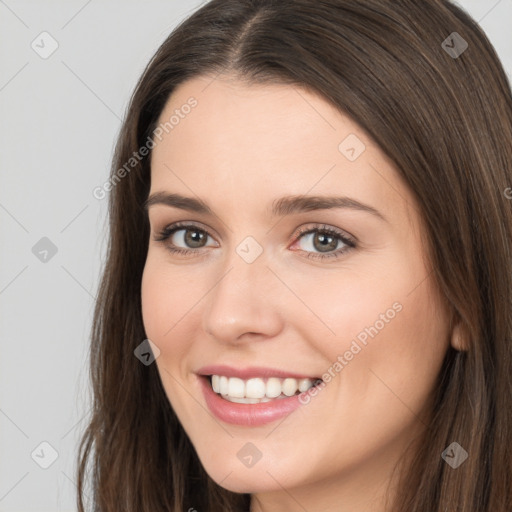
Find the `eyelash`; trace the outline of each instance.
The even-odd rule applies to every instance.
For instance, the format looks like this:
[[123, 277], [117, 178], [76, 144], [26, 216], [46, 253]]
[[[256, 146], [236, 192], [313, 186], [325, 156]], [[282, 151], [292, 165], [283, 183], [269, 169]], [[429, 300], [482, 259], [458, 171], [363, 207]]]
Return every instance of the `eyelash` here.
[[[332, 252], [323, 254], [306, 251], [301, 251], [307, 253], [307, 257], [312, 259], [323, 260], [330, 258], [338, 258], [356, 247], [355, 240], [338, 230], [323, 224], [324, 225], [312, 227], [300, 227], [295, 237], [295, 241], [299, 240], [304, 235], [312, 233], [319, 233], [329, 235], [338, 239], [347, 246]], [[177, 222], [166, 227], [157, 234], [154, 239], [157, 242], [165, 242], [176, 232], [184, 229], [186, 230], [190, 228], [203, 233], [211, 237], [210, 233], [206, 230], [199, 227], [193, 224], [182, 222]], [[190, 255], [200, 249], [189, 249], [177, 248], [171, 245], [167, 244], [167, 248], [171, 253], [183, 255]]]

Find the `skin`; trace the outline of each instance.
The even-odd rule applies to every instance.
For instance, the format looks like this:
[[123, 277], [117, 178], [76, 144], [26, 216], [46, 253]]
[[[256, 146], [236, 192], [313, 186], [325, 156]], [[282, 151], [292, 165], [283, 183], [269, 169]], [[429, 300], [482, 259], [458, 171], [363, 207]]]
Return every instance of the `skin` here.
[[[391, 473], [409, 442], [422, 433], [428, 424], [429, 398], [451, 338], [449, 315], [433, 279], [422, 238], [424, 227], [415, 200], [389, 159], [359, 126], [317, 95], [289, 85], [247, 85], [230, 76], [193, 78], [173, 92], [159, 120], [163, 123], [192, 96], [199, 102], [153, 149], [150, 192], [172, 192], [203, 199], [216, 214], [209, 216], [159, 204], [149, 207], [151, 233], [142, 283], [142, 309], [146, 334], [161, 351], [156, 363], [167, 396], [207, 472], [218, 484], [230, 490], [252, 494], [251, 511], [320, 511], [383, 512], [386, 487], [395, 488]], [[357, 335], [373, 324], [397, 302], [402, 307], [354, 356], [311, 401], [283, 419], [264, 426], [248, 427], [227, 424], [213, 417], [206, 405], [195, 372], [204, 365], [265, 366], [321, 377], [350, 347]], [[388, 219], [346, 208], [306, 211], [274, 219], [268, 214], [273, 201], [285, 195], [345, 195], [372, 206]], [[321, 228], [325, 224], [355, 237], [357, 245], [337, 258], [313, 259], [306, 256], [324, 254], [312, 234], [295, 236], [298, 227]], [[179, 231], [165, 242], [155, 240], [161, 230], [177, 221], [190, 221], [210, 234], [201, 247], [186, 244], [183, 234], [194, 235], [194, 231]], [[355, 134], [367, 147], [355, 161], [349, 160], [337, 147], [350, 134]], [[235, 250], [247, 236], [252, 236], [264, 252], [249, 265]], [[254, 443], [263, 457], [249, 469], [236, 456], [247, 442]], [[172, 244], [195, 252], [185, 256], [168, 251]], [[347, 246], [340, 240], [330, 253]]]

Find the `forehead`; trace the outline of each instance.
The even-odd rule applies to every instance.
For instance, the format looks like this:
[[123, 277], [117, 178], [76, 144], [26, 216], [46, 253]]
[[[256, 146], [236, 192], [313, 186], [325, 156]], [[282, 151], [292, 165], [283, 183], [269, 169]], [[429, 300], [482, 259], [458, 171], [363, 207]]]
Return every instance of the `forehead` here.
[[248, 211], [252, 207], [253, 211], [266, 209], [273, 200], [285, 195], [313, 194], [318, 195], [347, 195], [368, 203], [381, 211], [390, 219], [410, 218], [413, 199], [391, 162], [360, 126], [321, 97], [302, 88], [289, 85], [249, 85], [232, 78], [197, 77], [181, 84], [170, 97], [159, 119], [160, 135], [153, 150], [151, 174], [151, 192], [170, 191], [199, 196], [214, 208], [228, 198], [231, 208]]
[[[272, 84], [262, 85], [249, 85], [232, 78], [215, 78], [197, 77], [180, 85], [170, 97], [159, 119], [161, 126], [174, 117], [163, 136], [167, 140], [165, 145], [172, 150], [179, 149], [185, 139], [189, 148], [200, 149], [200, 154], [208, 151], [210, 158], [217, 156], [221, 159], [228, 154], [233, 158], [242, 155], [255, 157], [259, 161], [278, 161], [309, 156], [308, 161], [317, 160], [332, 161], [338, 157], [339, 138], [343, 130], [355, 132], [360, 130], [349, 118], [343, 115], [323, 99], [296, 86]], [[192, 108], [186, 107], [191, 97], [198, 103]]]

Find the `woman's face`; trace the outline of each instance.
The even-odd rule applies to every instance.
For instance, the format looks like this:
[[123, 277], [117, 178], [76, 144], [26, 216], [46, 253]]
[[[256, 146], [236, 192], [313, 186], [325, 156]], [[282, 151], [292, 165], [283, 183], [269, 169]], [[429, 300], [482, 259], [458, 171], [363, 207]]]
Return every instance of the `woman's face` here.
[[[448, 317], [433, 283], [433, 274], [420, 238], [424, 229], [413, 197], [392, 164], [359, 126], [313, 93], [288, 85], [248, 86], [234, 79], [201, 77], [183, 83], [171, 97], [158, 121], [168, 126], [157, 128], [152, 158], [149, 215], [151, 234], [142, 283], [143, 318], [146, 334], [161, 352], [155, 362], [168, 398], [208, 474], [222, 486], [233, 491], [254, 493], [260, 502], [300, 504], [308, 510], [325, 510], [339, 492], [352, 507], [376, 500], [406, 444], [429, 423], [423, 411], [433, 387], [449, 342]], [[208, 375], [216, 375], [213, 392]], [[303, 392], [320, 378], [324, 381]], [[169, 234], [177, 221], [182, 224]]]

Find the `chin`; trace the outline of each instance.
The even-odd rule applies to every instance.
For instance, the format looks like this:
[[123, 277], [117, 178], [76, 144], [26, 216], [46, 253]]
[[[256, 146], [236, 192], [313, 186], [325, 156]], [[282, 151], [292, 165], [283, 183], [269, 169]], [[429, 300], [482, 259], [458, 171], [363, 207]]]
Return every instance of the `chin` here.
[[213, 468], [203, 465], [210, 478], [223, 488], [236, 493], [248, 493], [250, 494], [282, 490], [282, 487], [266, 472], [264, 466], [258, 469], [254, 468], [248, 468], [233, 470], [233, 468], [214, 466]]

